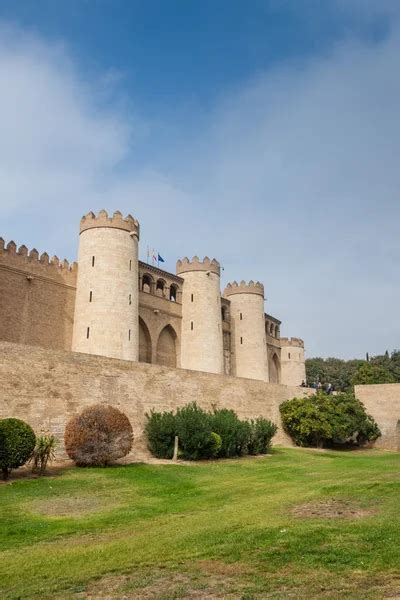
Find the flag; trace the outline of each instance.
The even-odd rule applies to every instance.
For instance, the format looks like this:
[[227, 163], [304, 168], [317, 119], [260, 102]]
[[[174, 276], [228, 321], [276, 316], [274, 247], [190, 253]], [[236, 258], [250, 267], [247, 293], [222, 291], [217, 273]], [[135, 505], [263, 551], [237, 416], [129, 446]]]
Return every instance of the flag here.
[[158, 253], [158, 263], [162, 262], [163, 264], [165, 261], [162, 256]]
[[152, 257], [153, 265], [154, 267], [154, 263], [157, 262], [157, 254], [156, 256], [155, 251], [153, 248]]

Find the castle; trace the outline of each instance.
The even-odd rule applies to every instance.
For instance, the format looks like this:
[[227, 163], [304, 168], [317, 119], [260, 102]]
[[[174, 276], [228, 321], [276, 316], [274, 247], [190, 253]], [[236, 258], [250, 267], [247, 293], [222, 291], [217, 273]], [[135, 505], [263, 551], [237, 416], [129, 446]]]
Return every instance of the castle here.
[[220, 264], [214, 259], [183, 258], [177, 262], [176, 275], [138, 260], [139, 224], [131, 215], [125, 217], [117, 210], [111, 218], [103, 209], [96, 217], [91, 211], [81, 219], [80, 228], [78, 263], [71, 264], [27, 248], [23, 245], [18, 248], [12, 240], [6, 245], [0, 237], [0, 340], [56, 350], [64, 350], [132, 361], [137, 361], [211, 373], [230, 375], [273, 383], [298, 386], [305, 378], [304, 343], [299, 338], [280, 338], [280, 320], [264, 312], [264, 286], [259, 282], [230, 282], [221, 295], [220, 280]]

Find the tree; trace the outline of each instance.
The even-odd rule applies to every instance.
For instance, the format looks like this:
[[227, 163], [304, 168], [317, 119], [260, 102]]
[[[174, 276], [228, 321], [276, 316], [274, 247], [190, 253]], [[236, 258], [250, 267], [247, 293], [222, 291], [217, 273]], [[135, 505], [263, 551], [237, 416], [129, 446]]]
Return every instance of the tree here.
[[351, 381], [352, 385], [384, 384], [385, 383], [396, 383], [396, 378], [386, 366], [382, 366], [370, 362], [364, 364], [359, 367], [353, 376]]
[[359, 445], [376, 440], [380, 433], [379, 429], [372, 417], [367, 414], [363, 405], [351, 392], [330, 395], [320, 392], [315, 395], [303, 398], [294, 398], [281, 404], [280, 408], [283, 424], [285, 429], [293, 439], [297, 445], [321, 447], [335, 443], [345, 443], [353, 440]]
[[14, 418], [7, 418], [0, 421], [0, 468], [3, 474], [3, 479], [7, 481], [10, 471], [25, 464], [30, 458], [35, 447], [36, 438], [32, 428], [28, 424], [21, 420]]
[[66, 451], [70, 458], [79, 466], [104, 466], [128, 454], [132, 448], [133, 438], [132, 427], [126, 415], [112, 406], [99, 404], [88, 407], [69, 421], [66, 427], [64, 437]]

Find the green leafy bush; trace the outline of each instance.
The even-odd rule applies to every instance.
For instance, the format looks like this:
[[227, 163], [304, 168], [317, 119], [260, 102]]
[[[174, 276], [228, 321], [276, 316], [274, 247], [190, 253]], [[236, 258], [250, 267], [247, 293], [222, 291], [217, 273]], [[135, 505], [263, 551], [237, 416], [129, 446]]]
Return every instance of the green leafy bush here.
[[220, 435], [215, 432], [211, 432], [211, 442], [210, 446], [211, 454], [213, 457], [217, 457], [220, 451], [222, 444], [222, 439]]
[[274, 423], [264, 418], [260, 417], [250, 421], [251, 431], [250, 439], [248, 443], [248, 453], [254, 455], [267, 453], [271, 446], [271, 442], [273, 437], [277, 431], [277, 427]]
[[55, 450], [58, 442], [53, 434], [46, 433], [41, 435], [36, 438], [36, 443], [31, 459], [33, 464], [32, 471], [39, 471], [40, 475], [45, 472], [47, 465], [49, 461], [54, 460], [55, 456]]
[[212, 430], [209, 414], [199, 407], [193, 402], [177, 410], [176, 415], [176, 433], [179, 438], [179, 445], [182, 457], [189, 460], [195, 460], [213, 457], [213, 453], [214, 441], [212, 437]]
[[173, 457], [174, 447], [174, 441], [176, 433], [176, 416], [171, 412], [159, 412], [151, 411], [151, 414], [146, 414], [147, 420], [145, 427], [145, 432], [147, 436], [148, 444], [149, 449], [153, 455], [159, 458], [166, 458], [170, 459]]
[[175, 415], [171, 412], [160, 413], [153, 411], [148, 415], [145, 430], [148, 440], [148, 447], [155, 456], [162, 458], [172, 458], [173, 454], [175, 436], [179, 437], [179, 444], [180, 456], [185, 459], [194, 460], [209, 458], [226, 458], [238, 456], [248, 453], [255, 454], [267, 452], [277, 428], [273, 423], [261, 417], [253, 421], [241, 421], [233, 410], [225, 409], [216, 409], [212, 412], [204, 411], [194, 402], [177, 410]]
[[215, 409], [213, 413], [210, 416], [210, 425], [213, 431], [220, 435], [222, 442], [221, 448], [219, 452], [220, 457], [228, 458], [240, 455], [247, 444], [248, 433], [239, 418], [233, 410], [225, 409]]
[[21, 420], [14, 418], [0, 419], [0, 468], [2, 471], [4, 481], [7, 480], [11, 470], [19, 467], [25, 464], [31, 456], [34, 449], [36, 440], [35, 435], [30, 425]]
[[330, 395], [320, 392], [312, 396], [288, 400], [281, 404], [280, 410], [284, 427], [297, 445], [302, 446], [321, 447], [338, 443], [345, 443], [351, 440], [359, 445], [374, 441], [381, 435], [378, 427], [373, 418], [366, 413], [363, 404], [355, 398], [353, 393], [347, 392], [334, 395]]
[[112, 406], [99, 404], [88, 407], [68, 422], [65, 431], [64, 438], [66, 451], [70, 458], [79, 466], [104, 466], [128, 454], [132, 448], [133, 438], [132, 427], [126, 415]]

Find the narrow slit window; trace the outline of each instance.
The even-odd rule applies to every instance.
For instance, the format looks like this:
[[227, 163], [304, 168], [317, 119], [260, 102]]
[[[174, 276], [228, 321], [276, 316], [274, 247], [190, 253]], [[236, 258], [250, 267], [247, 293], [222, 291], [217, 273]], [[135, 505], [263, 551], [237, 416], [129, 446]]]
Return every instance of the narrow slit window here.
[[132, 297], [130, 293], [129, 295], [129, 305], [133, 304], [132, 303]]
[[89, 298], [89, 302], [92, 302], [92, 295], [93, 297], [92, 291], [90, 291]]
[[191, 322], [191, 330], [195, 329], [194, 328], [194, 324], [192, 320]]
[[241, 312], [240, 314], [240, 320], [244, 319], [243, 318], [243, 314]]
[[129, 328], [128, 333], [128, 339], [130, 342], [131, 338], [131, 331]]
[[191, 294], [191, 302], [195, 301], [194, 300], [194, 296], [195, 295]]
[[240, 343], [242, 346], [243, 342], [243, 337], [240, 337]]
[[132, 260], [130, 260], [129, 263], [129, 269], [131, 272], [132, 266]]
[[288, 354], [288, 357], [290, 360], [291, 356], [290, 351]]
[[90, 327], [87, 327], [87, 330], [86, 335], [87, 339], [89, 339], [90, 333]]
[[92, 267], [94, 267], [95, 263], [95, 256], [92, 256]]

